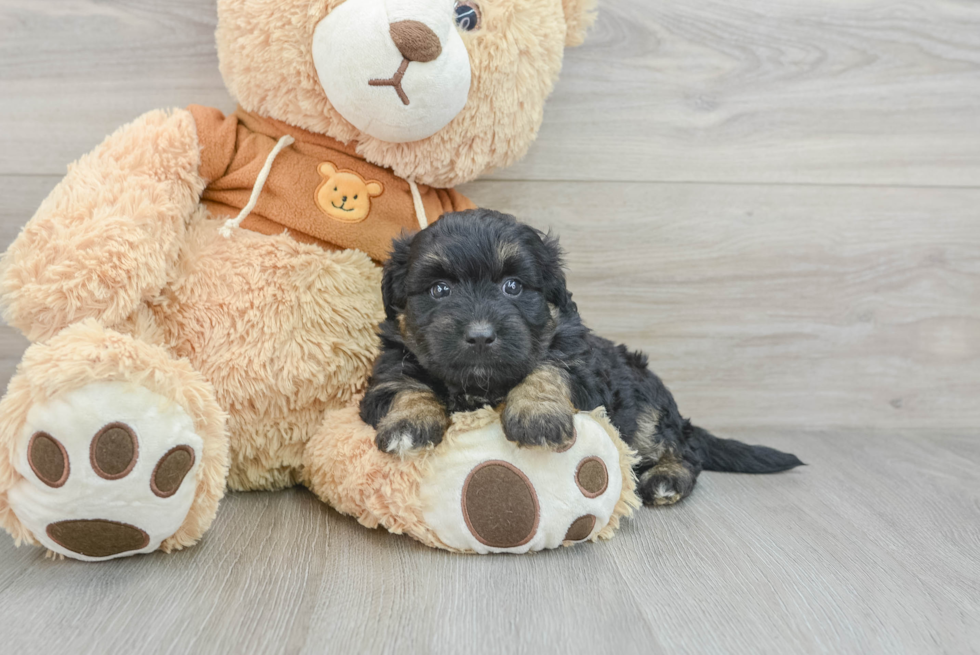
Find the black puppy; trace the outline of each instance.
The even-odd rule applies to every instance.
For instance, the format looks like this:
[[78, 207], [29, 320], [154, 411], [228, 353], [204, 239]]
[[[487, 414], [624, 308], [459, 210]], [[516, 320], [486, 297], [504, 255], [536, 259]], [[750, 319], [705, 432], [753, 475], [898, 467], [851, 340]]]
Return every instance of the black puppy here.
[[503, 404], [502, 424], [507, 438], [521, 445], [560, 448], [573, 438], [573, 411], [605, 407], [612, 422], [641, 459], [636, 468], [640, 494], [646, 504], [669, 505], [690, 494], [701, 469], [761, 474], [782, 471], [802, 464], [794, 455], [716, 437], [682, 418], [671, 393], [647, 366], [647, 356], [597, 336], [583, 325], [566, 286], [558, 241], [510, 217], [487, 209], [447, 214], [425, 231], [394, 241], [391, 259], [385, 264], [382, 291], [387, 320], [380, 325], [382, 349], [360, 409], [362, 419], [377, 429], [376, 444], [381, 450], [399, 453], [440, 443], [448, 423], [447, 414]]

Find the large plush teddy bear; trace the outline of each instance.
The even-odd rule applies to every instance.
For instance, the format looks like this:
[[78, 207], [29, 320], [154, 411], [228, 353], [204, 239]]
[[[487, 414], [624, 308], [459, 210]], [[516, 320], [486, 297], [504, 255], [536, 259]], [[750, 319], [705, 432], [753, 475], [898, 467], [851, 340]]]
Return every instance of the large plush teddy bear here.
[[149, 112], [114, 134], [72, 166], [5, 254], [0, 275], [3, 317], [32, 341], [0, 405], [0, 523], [15, 539], [88, 561], [195, 544], [211, 523], [224, 490], [279, 489], [300, 483], [364, 523], [410, 534], [428, 544], [461, 551], [526, 551], [608, 535], [635, 502], [629, 453], [600, 412], [576, 417], [578, 439], [567, 453], [518, 449], [504, 438], [492, 410], [456, 417], [443, 446], [405, 460], [378, 451], [354, 408], [377, 352], [376, 328], [382, 317], [380, 265], [394, 235], [422, 228], [445, 212], [473, 206], [451, 187], [521, 158], [534, 138], [567, 45], [577, 45], [591, 19], [591, 0], [218, 0], [217, 40], [222, 74], [241, 107], [230, 116], [206, 107]]

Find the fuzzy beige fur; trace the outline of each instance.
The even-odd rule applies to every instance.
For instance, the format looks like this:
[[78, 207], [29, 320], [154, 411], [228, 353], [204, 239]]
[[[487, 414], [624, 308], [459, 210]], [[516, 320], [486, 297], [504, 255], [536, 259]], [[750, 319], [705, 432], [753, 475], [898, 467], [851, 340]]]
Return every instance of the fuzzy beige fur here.
[[[201, 140], [193, 114], [185, 110], [152, 111], [120, 129], [72, 165], [0, 261], [0, 303], [4, 319], [32, 341], [0, 407], [0, 524], [19, 541], [36, 542], [10, 509], [6, 493], [20, 479], [12, 464], [30, 407], [94, 381], [121, 381], [143, 386], [181, 405], [206, 445], [194, 503], [181, 529], [162, 544], [164, 551], [191, 545], [208, 529], [226, 485], [234, 489], [277, 489], [304, 482], [342, 510], [437, 546], [439, 542], [410, 507], [418, 471], [376, 450], [351, 406], [364, 386], [377, 350], [376, 326], [383, 317], [379, 266], [362, 252], [325, 250], [281, 234], [272, 237], [239, 229], [226, 239], [200, 199], [211, 181], [202, 176]], [[593, 16], [594, 0], [498, 0], [482, 3], [485, 30], [463, 34], [471, 60], [472, 83], [466, 109], [430, 139], [402, 144], [385, 143], [359, 133], [332, 108], [320, 86], [309, 51], [313, 28], [341, 0], [219, 0], [218, 50], [224, 79], [245, 110], [353, 145], [367, 163], [424, 184], [447, 188], [518, 160], [536, 136], [546, 98], [558, 77], [564, 46], [579, 43]], [[336, 462], [362, 461], [361, 470], [347, 470]]]
[[[450, 124], [429, 138], [409, 143], [389, 143], [364, 135], [339, 115], [322, 92], [311, 55], [311, 35], [316, 24], [343, 0], [309, 3], [272, 0], [250, 0], [247, 11], [243, 11], [244, 0], [219, 0], [218, 42], [221, 70], [227, 85], [244, 108], [344, 142], [356, 142], [358, 151], [371, 161], [394, 171], [395, 175], [438, 187], [450, 187], [472, 180], [496, 168], [507, 167], [522, 157], [534, 140], [543, 117], [544, 104], [560, 73], [564, 46], [581, 44], [586, 30], [594, 19], [595, 0], [494, 0], [480, 3], [485, 29], [462, 35], [470, 56], [472, 80], [466, 107]], [[271, 30], [278, 38], [267, 38]]]
[[204, 442], [203, 461], [199, 473], [194, 503], [179, 531], [162, 543], [161, 548], [167, 552], [191, 545], [198, 540], [213, 520], [224, 492], [228, 466], [228, 441], [225, 434], [226, 415], [215, 400], [213, 387], [185, 360], [175, 359], [163, 349], [140, 340], [105, 328], [95, 321], [88, 319], [69, 327], [46, 343], [36, 343], [28, 349], [0, 405], [0, 432], [4, 437], [0, 452], [0, 524], [18, 541], [37, 543], [36, 538], [24, 529], [6, 502], [6, 492], [20, 479], [13, 466], [15, 440], [8, 437], [21, 434], [31, 407], [93, 382], [118, 381], [139, 385], [178, 404], [193, 420], [196, 431]]
[[[394, 534], [406, 534], [429, 546], [454, 550], [439, 539], [424, 519], [419, 489], [428, 476], [439, 474], [431, 465], [434, 450], [427, 450], [401, 459], [381, 452], [374, 446], [374, 431], [360, 420], [355, 407], [328, 413], [328, 419], [311, 440], [306, 450], [305, 483], [315, 493], [340, 512], [352, 516], [368, 528], [383, 527]], [[621, 455], [619, 473], [622, 479], [622, 489], [610, 519], [591, 540], [610, 539], [619, 527], [621, 519], [630, 515], [642, 504], [635, 492], [635, 479], [632, 469], [637, 459], [600, 408], [588, 414], [605, 430]], [[501, 421], [498, 413], [488, 408], [472, 412], [455, 414], [439, 448], [457, 449], [460, 435]]]

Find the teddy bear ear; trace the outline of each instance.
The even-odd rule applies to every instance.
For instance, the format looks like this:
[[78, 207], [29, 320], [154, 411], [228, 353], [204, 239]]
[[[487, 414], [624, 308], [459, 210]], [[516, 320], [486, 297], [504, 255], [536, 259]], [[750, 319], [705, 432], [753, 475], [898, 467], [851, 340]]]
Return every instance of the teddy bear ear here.
[[319, 165], [318, 171], [323, 177], [328, 178], [335, 174], [337, 172], [337, 168], [332, 164], [328, 162], [324, 162]]
[[567, 48], [582, 45], [587, 31], [595, 21], [597, 0], [562, 0], [566, 25], [566, 37], [565, 44]]
[[373, 197], [380, 196], [383, 192], [383, 186], [380, 182], [374, 181], [370, 181], [366, 184], [366, 188], [370, 196]]

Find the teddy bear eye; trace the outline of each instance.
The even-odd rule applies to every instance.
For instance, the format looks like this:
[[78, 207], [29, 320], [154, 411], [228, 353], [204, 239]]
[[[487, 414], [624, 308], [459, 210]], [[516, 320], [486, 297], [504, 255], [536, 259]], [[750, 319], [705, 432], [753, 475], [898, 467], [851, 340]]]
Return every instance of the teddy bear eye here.
[[447, 283], [439, 281], [433, 284], [430, 288], [430, 294], [433, 298], [438, 299], [444, 298], [450, 295], [451, 289]]
[[353, 198], [354, 200], [358, 199], [358, 195], [354, 195]]
[[335, 186], [334, 189], [334, 191], [337, 191], [338, 189], [339, 188]]
[[508, 279], [503, 284], [502, 288], [505, 294], [512, 296], [517, 296], [521, 294], [523, 287], [522, 283], [516, 279]]
[[454, 10], [455, 22], [460, 29], [466, 31], [474, 31], [480, 26], [481, 20], [481, 16], [478, 4], [469, 0], [458, 0], [455, 5]]

